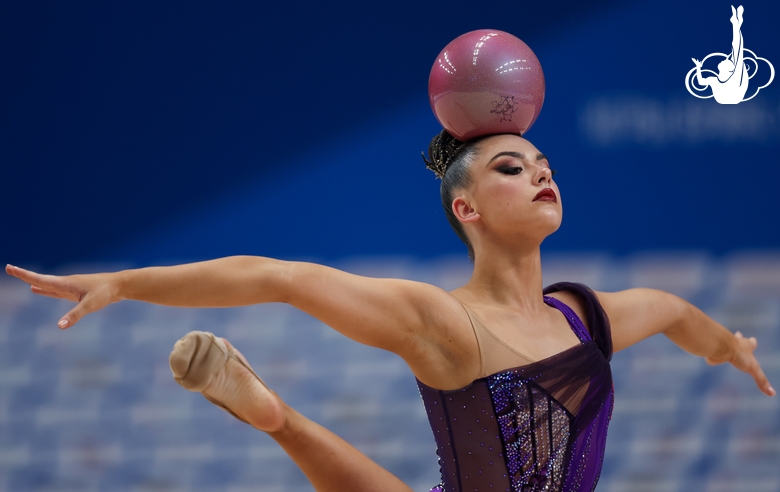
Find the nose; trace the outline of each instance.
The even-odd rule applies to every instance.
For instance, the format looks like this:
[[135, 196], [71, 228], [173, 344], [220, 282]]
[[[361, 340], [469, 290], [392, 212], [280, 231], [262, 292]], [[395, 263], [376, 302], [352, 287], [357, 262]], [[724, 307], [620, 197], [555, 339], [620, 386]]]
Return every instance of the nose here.
[[545, 166], [539, 166], [538, 178], [537, 181], [538, 183], [542, 183], [546, 181], [550, 182], [552, 178], [552, 173], [551, 169]]

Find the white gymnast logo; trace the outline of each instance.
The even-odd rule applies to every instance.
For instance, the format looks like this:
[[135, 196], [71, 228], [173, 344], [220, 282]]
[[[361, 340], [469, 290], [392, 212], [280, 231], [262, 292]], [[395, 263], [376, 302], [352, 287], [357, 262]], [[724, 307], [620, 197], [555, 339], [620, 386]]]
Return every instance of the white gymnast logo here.
[[[730, 20], [733, 28], [732, 49], [731, 54], [715, 53], [710, 54], [701, 61], [692, 59], [696, 66], [687, 73], [685, 81], [687, 90], [695, 97], [704, 99], [712, 97], [720, 104], [735, 104], [752, 99], [763, 88], [769, 85], [774, 77], [774, 67], [769, 61], [756, 55], [750, 50], [745, 48], [741, 31], [744, 8], [740, 5], [736, 11], [732, 5], [732, 16]], [[764, 85], [757, 87], [749, 97], [745, 97], [748, 90], [749, 81], [758, 73], [759, 60], [765, 62], [770, 72], [769, 79]], [[717, 65], [718, 72], [707, 69], [702, 69], [703, 64], [711, 57], [723, 58]], [[706, 91], [707, 87], [711, 88], [712, 94], [704, 96], [695, 93]], [[715, 76], [703, 77], [702, 73], [711, 74]]]

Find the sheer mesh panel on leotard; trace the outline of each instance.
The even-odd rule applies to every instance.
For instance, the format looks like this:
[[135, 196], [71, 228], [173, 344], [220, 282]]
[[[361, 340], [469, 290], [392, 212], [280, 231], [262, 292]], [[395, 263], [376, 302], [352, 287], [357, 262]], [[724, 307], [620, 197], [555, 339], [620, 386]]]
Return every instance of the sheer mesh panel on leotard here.
[[[418, 382], [437, 444], [442, 474], [441, 490], [447, 492], [500, 490], [510, 492], [553, 491], [593, 491], [601, 469], [607, 428], [612, 406], [612, 388], [609, 364], [611, 345], [608, 320], [592, 291], [582, 284], [560, 283], [545, 288], [545, 293], [563, 289], [575, 292], [586, 300], [590, 333], [570, 308], [557, 299], [545, 296], [545, 302], [563, 312], [580, 341], [577, 345], [543, 360], [520, 364], [479, 379], [463, 389], [451, 391], [436, 390]], [[483, 350], [483, 342], [488, 340], [478, 319], [470, 312], [484, 358], [501, 350], [496, 346]], [[515, 351], [515, 360], [523, 360], [523, 355]], [[499, 358], [505, 360], [508, 354], [504, 353]]]

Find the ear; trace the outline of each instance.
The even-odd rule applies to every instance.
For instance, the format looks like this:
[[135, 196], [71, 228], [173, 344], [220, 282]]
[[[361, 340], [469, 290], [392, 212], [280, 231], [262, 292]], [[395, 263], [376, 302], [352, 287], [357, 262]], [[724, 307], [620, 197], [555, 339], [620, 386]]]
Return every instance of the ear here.
[[455, 216], [463, 223], [473, 223], [480, 219], [480, 213], [472, 205], [467, 197], [460, 195], [453, 200], [452, 206], [452, 210]]

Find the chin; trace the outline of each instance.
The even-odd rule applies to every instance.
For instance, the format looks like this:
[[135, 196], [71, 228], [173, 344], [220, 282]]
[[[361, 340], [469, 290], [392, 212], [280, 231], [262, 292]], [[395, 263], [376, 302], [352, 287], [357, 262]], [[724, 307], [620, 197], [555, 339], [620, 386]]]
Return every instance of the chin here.
[[549, 210], [545, 215], [545, 220], [544, 222], [547, 227], [552, 227], [553, 232], [559, 228], [562, 222], [562, 210]]
[[557, 231], [560, 227], [561, 223], [559, 222], [545, 232], [547, 233], [546, 234], [545, 237], [548, 237]]
[[543, 242], [545, 239], [554, 233], [560, 228], [561, 222], [559, 215], [557, 218], [549, 217], [550, 220], [541, 222], [537, 222], [532, 226], [529, 225], [535, 233], [536, 239], [539, 243]]

